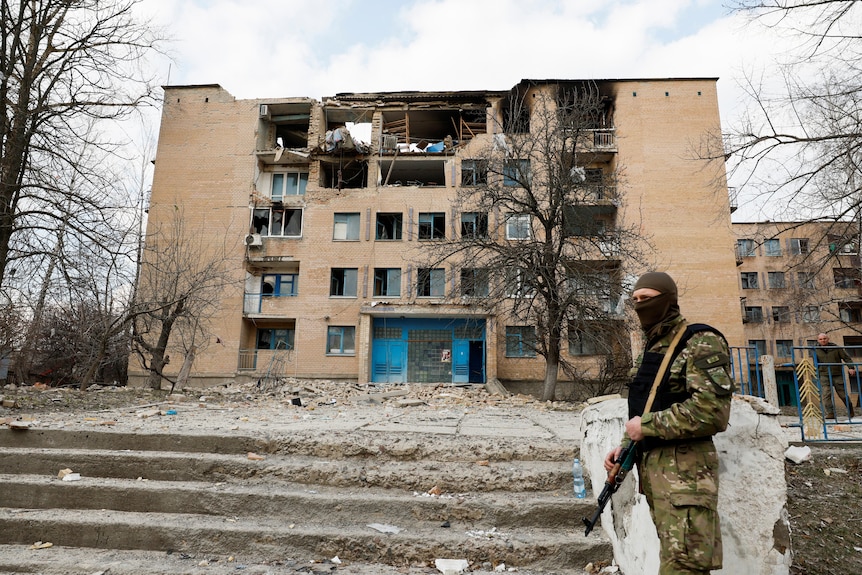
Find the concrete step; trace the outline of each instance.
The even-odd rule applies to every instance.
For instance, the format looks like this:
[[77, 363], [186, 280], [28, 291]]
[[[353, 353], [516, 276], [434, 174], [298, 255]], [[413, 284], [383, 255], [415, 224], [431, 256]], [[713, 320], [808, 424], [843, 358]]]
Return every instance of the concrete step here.
[[232, 517], [289, 517], [291, 521], [316, 521], [323, 517], [330, 521], [351, 521], [356, 517], [367, 517], [367, 521], [395, 524], [419, 521], [459, 523], [468, 529], [540, 527], [564, 529], [580, 523], [580, 518], [590, 513], [595, 502], [588, 499], [576, 499], [570, 495], [535, 493], [502, 493], [496, 492], [431, 495], [395, 489], [352, 487], [309, 486], [282, 482], [228, 483], [212, 483], [200, 481], [151, 481], [85, 477], [78, 481], [69, 482], [41, 475], [1, 474], [0, 490], [3, 494], [3, 504], [10, 508], [31, 509], [109, 509], [121, 511], [169, 513], [179, 510], [186, 513]]
[[95, 477], [140, 478], [153, 480], [206, 481], [224, 481], [267, 477], [297, 483], [339, 486], [386, 486], [424, 492], [436, 486], [447, 492], [472, 491], [544, 491], [564, 489], [569, 485], [571, 473], [568, 462], [550, 461], [487, 461], [451, 462], [424, 460], [412, 461], [389, 461], [368, 457], [336, 460], [307, 456], [266, 455], [264, 460], [250, 460], [247, 453], [230, 455], [174, 452], [23, 448], [0, 448], [0, 469], [13, 473], [55, 475], [62, 469], [69, 468], [83, 476]]
[[444, 528], [436, 522], [414, 521], [397, 533], [383, 533], [368, 526], [368, 517], [357, 517], [349, 522], [319, 520], [315, 523], [293, 522], [292, 518], [232, 517], [179, 513], [140, 513], [110, 510], [27, 510], [0, 508], [0, 544], [10, 544], [37, 541], [48, 541], [60, 546], [123, 549], [172, 550], [178, 552], [251, 555], [257, 557], [339, 557], [343, 560], [394, 564], [431, 563], [438, 557], [462, 557], [471, 562], [487, 562], [536, 568], [584, 565], [600, 553], [608, 554], [607, 542], [579, 537], [575, 529], [569, 530], [536, 528], [468, 530], [461, 528]]
[[[577, 500], [571, 495], [570, 476], [571, 447], [555, 441], [453, 437], [426, 443], [421, 434], [345, 433], [322, 430], [258, 437], [227, 435], [150, 434], [32, 429], [25, 431], [0, 430], [0, 546], [46, 541], [69, 548], [169, 551], [188, 553], [235, 554], [276, 561], [332, 557], [391, 565], [432, 564], [437, 557], [463, 557], [476, 564], [501, 562], [521, 568], [545, 568], [560, 573], [612, 555], [608, 541], [597, 533], [585, 539], [580, 517], [591, 515], [595, 499]], [[80, 481], [61, 481], [56, 474], [66, 467], [81, 475]], [[262, 454], [265, 459], [248, 458], [249, 451]]]

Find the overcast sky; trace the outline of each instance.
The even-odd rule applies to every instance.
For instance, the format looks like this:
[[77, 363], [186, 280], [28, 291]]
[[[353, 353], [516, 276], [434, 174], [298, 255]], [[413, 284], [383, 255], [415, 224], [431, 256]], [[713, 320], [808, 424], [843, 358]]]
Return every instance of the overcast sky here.
[[769, 74], [773, 60], [785, 50], [781, 40], [724, 7], [722, 0], [175, 0], [144, 0], [141, 7], [173, 35], [173, 60], [158, 63], [163, 84], [220, 84], [237, 98], [267, 98], [301, 96], [319, 98], [343, 92], [489, 90], [508, 90], [522, 79], [718, 77], [720, 109], [725, 130], [747, 104], [740, 86], [746, 74]]

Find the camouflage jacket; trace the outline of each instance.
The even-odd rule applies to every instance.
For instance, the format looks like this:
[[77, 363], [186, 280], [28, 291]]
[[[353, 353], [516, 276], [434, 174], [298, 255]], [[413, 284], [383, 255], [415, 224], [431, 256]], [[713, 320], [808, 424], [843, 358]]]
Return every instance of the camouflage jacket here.
[[[687, 392], [691, 397], [662, 411], [646, 413], [642, 417], [641, 425], [644, 436], [668, 440], [694, 438], [710, 436], [725, 429], [729, 420], [731, 395], [733, 391], [733, 382], [730, 374], [729, 349], [723, 337], [712, 331], [702, 331], [694, 334], [669, 367], [668, 391], [672, 393]], [[684, 318], [678, 317], [667, 324], [672, 327], [664, 335], [650, 342], [647, 351], [663, 354], [667, 352], [677, 329], [684, 329]], [[635, 366], [639, 366], [643, 358], [642, 353]]]

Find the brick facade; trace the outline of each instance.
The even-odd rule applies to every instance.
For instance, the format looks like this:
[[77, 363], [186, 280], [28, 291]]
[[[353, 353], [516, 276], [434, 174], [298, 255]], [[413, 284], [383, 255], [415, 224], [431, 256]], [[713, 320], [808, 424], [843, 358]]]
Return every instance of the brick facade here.
[[[319, 101], [306, 98], [237, 100], [218, 85], [166, 87], [147, 230], [152, 234], [180, 206], [188, 225], [213, 246], [227, 246], [232, 288], [224, 290], [218, 314], [209, 325], [210, 339], [200, 347], [191, 377], [201, 386], [236, 379], [256, 380], [275, 370], [287, 376], [372, 380], [374, 319], [469, 319], [484, 322], [483, 378], [534, 380], [544, 377], [542, 359], [506, 357], [506, 324], [498, 316], [451, 298], [417, 297], [416, 290], [423, 244], [419, 238], [420, 214], [443, 214], [446, 235], [458, 233], [459, 216], [454, 203], [462, 172], [461, 159], [470, 157], [470, 148], [490, 141], [506, 92], [349, 94]], [[698, 160], [694, 145], [720, 132], [715, 78], [601, 81], [614, 100], [615, 143], [606, 162], [621, 174], [623, 194], [614, 214], [620, 223], [636, 223], [655, 248], [650, 263], [632, 273], [655, 269], [668, 271], [680, 285], [682, 311], [690, 320], [715, 324], [736, 346], [744, 342], [724, 163]], [[412, 123], [414, 134], [434, 122], [448, 125], [439, 134], [454, 132], [461, 144], [441, 155], [404, 150], [405, 163], [388, 146], [408, 142]], [[349, 122], [370, 123], [371, 141], [367, 153], [318, 153], [328, 133]], [[375, 295], [375, 270], [401, 269], [398, 296]], [[379, 236], [380, 214], [402, 214], [401, 239]], [[458, 262], [444, 263], [446, 294], [457, 289]], [[144, 380], [139, 364], [129, 365], [132, 384]], [[285, 191], [279, 202], [272, 201], [274, 175]], [[301, 182], [308, 175], [304, 193], [291, 193]], [[538, 82], [532, 89], [545, 90], [554, 82]], [[288, 351], [280, 351], [278, 342], [289, 338]], [[178, 370], [182, 361], [173, 361], [168, 373]], [[596, 363], [596, 358], [584, 357], [584, 364]]]

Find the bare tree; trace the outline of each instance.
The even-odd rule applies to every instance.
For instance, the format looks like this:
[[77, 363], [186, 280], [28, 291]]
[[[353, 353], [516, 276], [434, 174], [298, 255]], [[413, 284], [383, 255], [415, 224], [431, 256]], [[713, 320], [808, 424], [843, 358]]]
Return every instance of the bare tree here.
[[638, 261], [646, 244], [635, 228], [622, 227], [621, 179], [619, 170], [604, 151], [613, 145], [613, 97], [594, 82], [576, 82], [550, 85], [520, 84], [504, 104], [502, 121], [488, 146], [473, 142], [462, 154], [462, 180], [456, 204], [461, 214], [461, 232], [432, 246], [432, 258], [419, 274], [419, 279], [444, 262], [456, 262], [460, 288], [457, 298], [494, 311], [513, 328], [507, 335], [507, 351], [541, 356], [545, 362], [542, 400], [554, 400], [560, 369], [575, 381], [587, 378], [583, 362], [569, 361], [560, 349], [568, 342], [589, 355], [616, 356], [618, 365], [627, 365], [628, 345], [621, 299], [626, 266]]
[[830, 217], [836, 220], [859, 219], [862, 212], [862, 61], [862, 3], [846, 0], [742, 0], [734, 4], [734, 9], [751, 15], [754, 25], [761, 25], [798, 40], [798, 44], [776, 67], [783, 82], [778, 88], [752, 75], [745, 86], [754, 105], [726, 137], [726, 153], [731, 162], [731, 180], [737, 183], [741, 193], [773, 208], [783, 206], [787, 212], [772, 217], [795, 219]]
[[[166, 206], [175, 213], [162, 219], [168, 225], [148, 235], [144, 246], [131, 315], [133, 346], [144, 368], [149, 372], [148, 387], [160, 390], [163, 378], [176, 384], [165, 376], [164, 370], [170, 359], [168, 351], [172, 348], [180, 349], [190, 362], [196, 352], [205, 348], [210, 336], [209, 327], [225, 293], [241, 288], [232, 277], [227, 264], [228, 254], [236, 251], [236, 246], [210, 244], [211, 235], [202, 233], [205, 223], [198, 229], [186, 224], [181, 207]], [[188, 374], [189, 366], [181, 372]]]
[[97, 129], [101, 122], [124, 119], [139, 106], [153, 102], [155, 84], [142, 69], [142, 57], [160, 43], [159, 32], [133, 15], [137, 0], [40, 0], [13, 2], [2, 0], [0, 6], [0, 146], [0, 286], [5, 282], [8, 269], [14, 262], [51, 253], [57, 244], [44, 241], [50, 231], [63, 226], [86, 237], [91, 232], [91, 217], [106, 208], [105, 197], [79, 193], [80, 189], [58, 185], [57, 174], [76, 173], [79, 181], [100, 179], [99, 167], [105, 162], [105, 155], [118, 152], [118, 139], [103, 129]]

